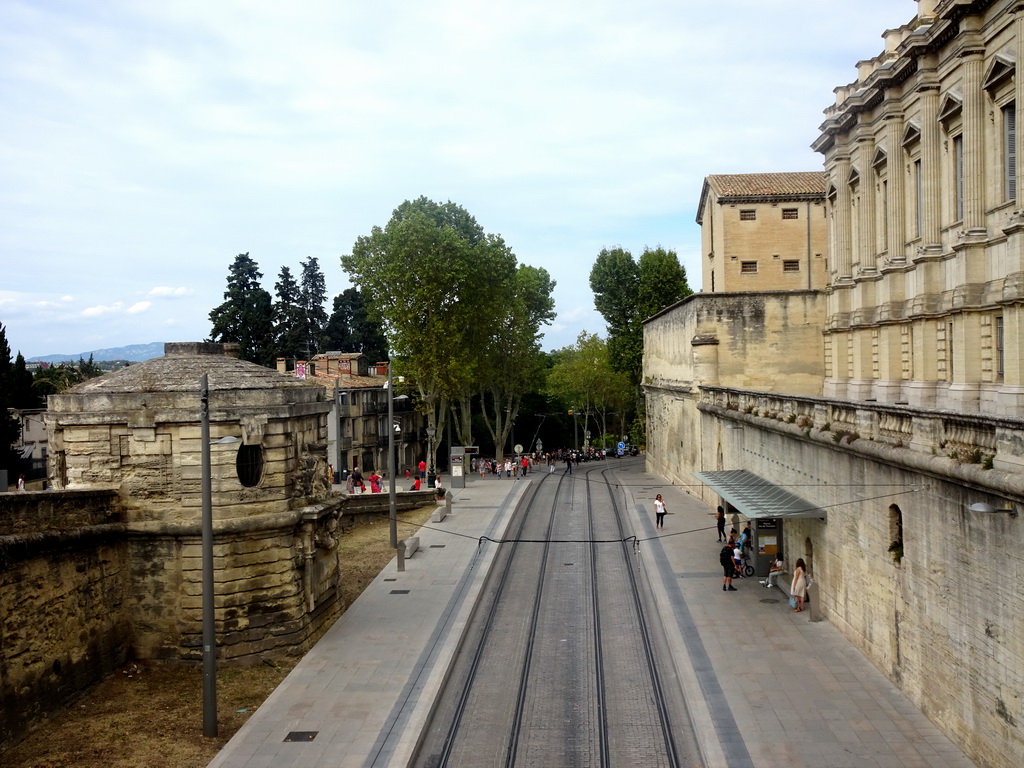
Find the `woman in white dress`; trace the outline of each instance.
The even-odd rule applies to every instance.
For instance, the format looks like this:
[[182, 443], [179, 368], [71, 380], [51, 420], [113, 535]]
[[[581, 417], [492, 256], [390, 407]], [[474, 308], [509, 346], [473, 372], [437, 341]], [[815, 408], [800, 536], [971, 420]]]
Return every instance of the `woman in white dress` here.
[[796, 597], [797, 605], [793, 612], [802, 612], [804, 609], [804, 603], [806, 596], [806, 564], [802, 558], [798, 558], [796, 562], [790, 593], [792, 597]]

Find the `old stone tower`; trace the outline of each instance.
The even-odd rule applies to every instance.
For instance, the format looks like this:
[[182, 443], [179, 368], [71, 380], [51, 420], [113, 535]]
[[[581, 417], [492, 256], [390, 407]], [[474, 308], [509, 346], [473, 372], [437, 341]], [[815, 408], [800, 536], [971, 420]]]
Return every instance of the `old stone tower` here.
[[243, 660], [265, 652], [300, 652], [337, 614], [336, 511], [327, 499], [326, 421], [331, 405], [321, 387], [236, 358], [237, 345], [202, 343], [166, 344], [165, 355], [90, 381], [49, 399], [50, 475], [54, 488], [69, 491], [106, 488], [116, 490], [123, 531], [115, 557], [124, 559], [123, 600], [116, 603], [130, 629], [130, 651], [137, 657], [199, 658], [201, 642], [201, 477], [200, 376], [209, 375], [217, 635], [221, 658]]

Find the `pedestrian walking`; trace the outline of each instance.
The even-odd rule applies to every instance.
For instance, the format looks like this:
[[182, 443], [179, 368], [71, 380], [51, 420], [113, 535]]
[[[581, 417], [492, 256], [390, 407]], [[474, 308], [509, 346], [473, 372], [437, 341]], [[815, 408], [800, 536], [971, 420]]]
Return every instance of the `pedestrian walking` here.
[[715, 513], [707, 513], [710, 514], [715, 514], [718, 536], [718, 541], [721, 542], [726, 541], [725, 526], [726, 517], [724, 507], [719, 505]]
[[664, 529], [664, 520], [666, 512], [666, 508], [661, 494], [657, 494], [656, 498], [654, 502], [654, 507], [656, 515], [656, 529]]

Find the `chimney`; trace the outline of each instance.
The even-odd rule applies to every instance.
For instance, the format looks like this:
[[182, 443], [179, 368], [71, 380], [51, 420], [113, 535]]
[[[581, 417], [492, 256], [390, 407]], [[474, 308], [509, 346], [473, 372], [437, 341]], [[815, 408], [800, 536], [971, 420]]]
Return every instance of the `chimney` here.
[[286, 358], [280, 357], [276, 360], [277, 371], [281, 373], [287, 373], [287, 362]]

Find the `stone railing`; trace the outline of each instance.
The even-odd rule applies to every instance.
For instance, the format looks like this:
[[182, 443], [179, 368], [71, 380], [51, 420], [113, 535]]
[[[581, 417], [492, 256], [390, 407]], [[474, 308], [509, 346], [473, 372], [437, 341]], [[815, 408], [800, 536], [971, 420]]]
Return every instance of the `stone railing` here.
[[807, 431], [814, 430], [831, 432], [835, 441], [848, 443], [862, 439], [953, 459], [959, 462], [1012, 471], [1024, 471], [1024, 420], [968, 413], [917, 408], [911, 406], [772, 393], [702, 385], [699, 389], [699, 403], [730, 412], [777, 420]]

